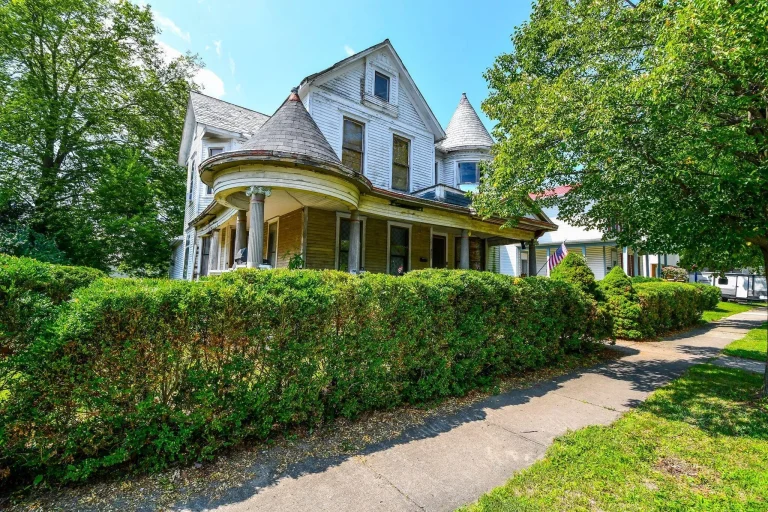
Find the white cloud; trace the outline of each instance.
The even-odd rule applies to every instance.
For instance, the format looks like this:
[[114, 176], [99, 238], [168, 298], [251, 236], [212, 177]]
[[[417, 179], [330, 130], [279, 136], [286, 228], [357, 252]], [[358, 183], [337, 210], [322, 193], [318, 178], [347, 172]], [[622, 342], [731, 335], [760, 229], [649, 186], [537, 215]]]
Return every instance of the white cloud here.
[[233, 58], [232, 58], [230, 54], [228, 57], [230, 70], [233, 76], [234, 76], [236, 68], [235, 62]]
[[155, 21], [162, 29], [166, 29], [171, 33], [177, 36], [188, 43], [191, 42], [191, 37], [189, 32], [185, 32], [179, 27], [170, 19], [161, 15], [161, 14], [156, 11], [153, 11]]
[[356, 53], [350, 46], [346, 45], [344, 45], [344, 50], [348, 57]]
[[[225, 89], [223, 80], [211, 70], [203, 68], [197, 71], [192, 80], [201, 87], [203, 92], [208, 95], [219, 98], [225, 95]], [[158, 44], [166, 61], [171, 61], [182, 56], [182, 52], [158, 40]]]
[[220, 57], [221, 57], [221, 49], [222, 41], [220, 40], [216, 41], [213, 42], [213, 43], [215, 47], [216, 54]]

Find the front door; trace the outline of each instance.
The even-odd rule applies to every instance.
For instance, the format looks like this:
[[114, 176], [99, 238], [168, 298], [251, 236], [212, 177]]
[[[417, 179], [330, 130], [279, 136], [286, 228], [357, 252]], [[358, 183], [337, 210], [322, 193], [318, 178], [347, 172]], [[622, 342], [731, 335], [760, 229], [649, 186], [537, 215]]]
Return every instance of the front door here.
[[649, 277], [656, 277], [657, 275], [657, 264], [654, 263], [650, 265], [651, 269], [651, 276]]
[[432, 238], [432, 268], [446, 268], [447, 264], [447, 241], [445, 236], [435, 235]]

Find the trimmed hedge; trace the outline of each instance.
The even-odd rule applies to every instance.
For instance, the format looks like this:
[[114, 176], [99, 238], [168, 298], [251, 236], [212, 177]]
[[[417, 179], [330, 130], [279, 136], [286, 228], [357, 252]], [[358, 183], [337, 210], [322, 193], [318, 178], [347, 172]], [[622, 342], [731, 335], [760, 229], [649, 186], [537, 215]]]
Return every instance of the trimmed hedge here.
[[700, 293], [701, 307], [702, 310], [715, 310], [722, 298], [722, 292], [719, 287], [703, 283], [689, 283], [693, 286], [699, 289]]
[[73, 302], [59, 315], [54, 338], [40, 340], [29, 353], [29, 378], [15, 386], [8, 401], [0, 405], [0, 468], [10, 468], [10, 479], [24, 483], [41, 474], [50, 480], [77, 481], [112, 467], [128, 464], [154, 470], [172, 463], [207, 459], [219, 450], [248, 438], [264, 438], [274, 431], [296, 425], [312, 425], [338, 416], [353, 417], [364, 411], [425, 402], [493, 385], [500, 376], [552, 364], [564, 354], [585, 348], [595, 315], [593, 303], [568, 283], [542, 278], [519, 279], [485, 272], [432, 270], [411, 272], [400, 278], [378, 274], [355, 276], [333, 271], [238, 271], [196, 282], [159, 280], [103, 279], [75, 292]]
[[52, 264], [25, 257], [18, 257], [0, 254], [0, 331], [0, 387], [2, 383], [2, 360], [23, 350], [34, 340], [43, 335], [56, 313], [60, 304], [68, 300], [75, 289], [86, 286], [98, 279], [107, 276], [101, 271], [93, 268]]
[[637, 284], [651, 282], [664, 282], [665, 280], [659, 277], [634, 276], [630, 279], [633, 284]]

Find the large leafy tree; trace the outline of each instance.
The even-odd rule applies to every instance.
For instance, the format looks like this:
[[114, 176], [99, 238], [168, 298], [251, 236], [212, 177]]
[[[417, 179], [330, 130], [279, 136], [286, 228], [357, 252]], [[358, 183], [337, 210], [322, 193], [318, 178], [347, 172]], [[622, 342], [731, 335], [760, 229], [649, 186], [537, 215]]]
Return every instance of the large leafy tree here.
[[170, 239], [181, 230], [185, 172], [175, 164], [191, 77], [199, 63], [189, 55], [167, 63], [155, 39], [157, 33], [150, 9], [124, 1], [98, 0], [0, 0], [0, 217], [7, 219], [0, 227], [0, 240], [15, 240], [16, 245], [1, 247], [7, 252], [15, 251], [102, 268], [117, 268], [138, 275], [158, 275], [167, 268]]
[[477, 204], [484, 214], [521, 214], [531, 207], [518, 198], [564, 185], [574, 186], [566, 196], [542, 195], [533, 207], [558, 205], [561, 217], [579, 225], [598, 228], [620, 244], [655, 253], [684, 253], [687, 261], [717, 268], [760, 259], [768, 269], [768, 146], [766, 118], [768, 98], [768, 2], [761, 0], [538, 0], [529, 21], [513, 32], [514, 51], [498, 57], [486, 74], [491, 92], [482, 109], [497, 122], [495, 158], [485, 177]]

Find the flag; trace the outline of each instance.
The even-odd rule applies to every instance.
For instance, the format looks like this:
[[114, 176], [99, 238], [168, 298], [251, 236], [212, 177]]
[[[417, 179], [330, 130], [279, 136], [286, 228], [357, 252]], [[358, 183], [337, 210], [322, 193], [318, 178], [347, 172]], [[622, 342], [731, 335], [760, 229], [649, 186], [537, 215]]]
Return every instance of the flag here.
[[568, 253], [568, 251], [565, 245], [564, 241], [559, 248], [552, 254], [548, 260], [548, 270], [550, 271], [556, 266], [565, 258]]

